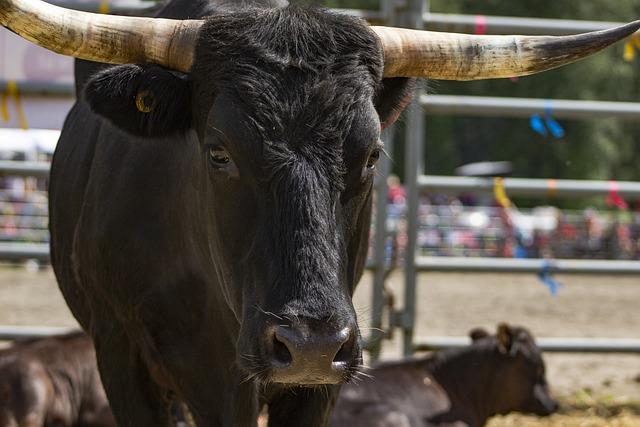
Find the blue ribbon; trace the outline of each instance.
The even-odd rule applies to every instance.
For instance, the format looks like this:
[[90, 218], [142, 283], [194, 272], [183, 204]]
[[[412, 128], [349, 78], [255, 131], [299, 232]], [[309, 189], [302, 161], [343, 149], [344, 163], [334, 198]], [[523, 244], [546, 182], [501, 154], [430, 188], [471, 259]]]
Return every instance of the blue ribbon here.
[[563, 128], [561, 126], [552, 116], [552, 102], [549, 100], [545, 100], [545, 105], [544, 109], [545, 113], [545, 122], [549, 130], [553, 136], [557, 139], [564, 137], [565, 133]]
[[552, 297], [556, 297], [559, 290], [563, 285], [557, 281], [552, 277], [551, 270], [552, 267], [548, 260], [543, 260], [542, 269], [537, 273], [538, 277], [548, 288]]
[[558, 122], [551, 117], [547, 117], [545, 121], [547, 126], [551, 133], [556, 139], [560, 139], [564, 137], [565, 133], [564, 129], [561, 126]]
[[561, 125], [552, 117], [552, 104], [550, 100], [546, 100], [544, 107], [544, 119], [539, 115], [535, 114], [531, 116], [529, 120], [530, 126], [534, 131], [542, 136], [547, 137], [549, 132], [550, 132], [553, 137], [557, 139], [564, 138], [565, 132]]
[[529, 120], [530, 126], [535, 132], [545, 137], [549, 134], [540, 116], [536, 114], [535, 114], [531, 116]]

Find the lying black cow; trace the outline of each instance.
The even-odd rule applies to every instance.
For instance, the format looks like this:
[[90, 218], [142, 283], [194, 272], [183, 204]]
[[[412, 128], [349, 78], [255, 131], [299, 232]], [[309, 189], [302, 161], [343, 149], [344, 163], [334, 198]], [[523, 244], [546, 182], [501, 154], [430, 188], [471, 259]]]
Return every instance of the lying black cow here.
[[0, 22], [24, 37], [54, 51], [93, 62], [79, 64], [76, 74], [78, 100], [67, 117], [52, 163], [49, 194], [52, 262], [61, 290], [73, 314], [95, 341], [101, 375], [117, 421], [124, 426], [167, 427], [171, 421], [169, 406], [174, 397], [186, 404], [199, 426], [254, 426], [260, 406], [267, 403], [271, 426], [325, 426], [340, 384], [354, 378], [361, 364], [360, 334], [351, 297], [366, 262], [375, 164], [382, 154], [381, 129], [393, 123], [409, 99], [410, 77], [465, 80], [528, 75], [575, 61], [637, 31], [640, 23], [593, 34], [566, 37], [468, 36], [369, 26], [361, 20], [315, 8], [288, 7], [286, 0], [170, 0], [152, 17], [118, 17], [69, 11], [34, 0], [0, 0]]
[[111, 412], [98, 372], [94, 348], [91, 339], [83, 333], [73, 333], [68, 335], [17, 342], [10, 347], [0, 351], [0, 427], [115, 427], [116, 423]]
[[501, 324], [496, 335], [490, 336], [486, 331], [478, 329], [471, 332], [473, 344], [466, 348], [439, 352], [423, 359], [384, 364], [369, 371], [371, 377], [360, 383], [344, 385], [332, 416], [332, 427], [480, 427], [492, 416], [516, 411], [548, 416], [558, 408], [557, 402], [550, 396], [545, 378], [545, 368], [540, 351], [527, 329]]

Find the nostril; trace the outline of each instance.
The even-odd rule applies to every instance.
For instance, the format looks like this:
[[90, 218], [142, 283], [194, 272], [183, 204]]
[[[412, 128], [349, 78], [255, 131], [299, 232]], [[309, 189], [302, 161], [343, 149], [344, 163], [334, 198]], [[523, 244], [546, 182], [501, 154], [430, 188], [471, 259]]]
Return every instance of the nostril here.
[[283, 367], [290, 365], [292, 361], [292, 356], [286, 344], [278, 339], [275, 333], [273, 336], [273, 354], [272, 359], [274, 363]]
[[355, 336], [351, 332], [347, 330], [347, 335], [348, 334], [344, 340], [342, 345], [334, 357], [333, 362], [336, 363], [343, 363], [351, 361], [353, 359], [353, 355], [355, 344]]

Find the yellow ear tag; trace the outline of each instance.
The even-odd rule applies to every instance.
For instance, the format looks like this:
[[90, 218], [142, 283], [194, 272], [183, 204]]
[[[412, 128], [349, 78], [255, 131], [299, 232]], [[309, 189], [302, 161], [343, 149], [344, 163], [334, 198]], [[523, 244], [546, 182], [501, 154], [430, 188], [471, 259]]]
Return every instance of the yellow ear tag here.
[[148, 113], [152, 111], [153, 101], [153, 97], [149, 90], [144, 90], [137, 93], [135, 101], [138, 111], [144, 113]]

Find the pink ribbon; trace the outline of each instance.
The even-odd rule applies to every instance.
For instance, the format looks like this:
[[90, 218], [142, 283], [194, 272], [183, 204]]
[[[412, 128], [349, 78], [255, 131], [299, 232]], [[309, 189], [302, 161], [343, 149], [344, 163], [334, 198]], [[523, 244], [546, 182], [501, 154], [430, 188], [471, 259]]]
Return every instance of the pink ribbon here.
[[606, 199], [607, 206], [614, 206], [622, 210], [628, 209], [628, 205], [624, 199], [620, 196], [619, 191], [619, 184], [615, 181], [609, 181], [609, 193]]
[[477, 35], [482, 35], [486, 34], [487, 29], [487, 25], [486, 18], [484, 15], [476, 15], [475, 18], [475, 28], [474, 33]]

